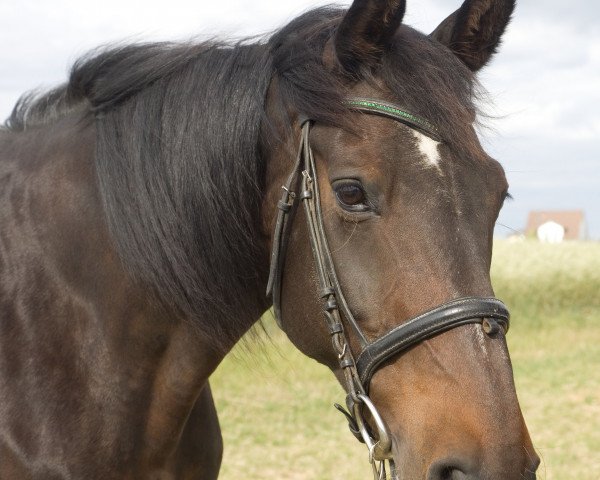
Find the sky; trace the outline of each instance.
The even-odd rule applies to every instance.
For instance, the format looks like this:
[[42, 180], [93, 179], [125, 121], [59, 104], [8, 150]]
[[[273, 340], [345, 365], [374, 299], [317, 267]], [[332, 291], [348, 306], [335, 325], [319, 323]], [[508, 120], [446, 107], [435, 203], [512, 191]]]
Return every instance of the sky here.
[[[585, 211], [590, 236], [600, 241], [600, 21], [600, 3], [587, 0], [548, 0], [544, 1], [520, 0], [499, 54], [478, 76], [489, 94], [483, 109], [487, 114], [481, 136], [487, 152], [502, 162], [507, 173], [513, 200], [506, 203], [499, 218], [496, 233], [502, 236], [525, 227], [528, 211], [536, 209], [581, 209]], [[104, 0], [100, 2], [84, 0], [0, 0], [0, 122], [7, 117], [20, 94], [31, 89], [51, 87], [65, 81], [69, 67], [79, 56], [95, 47], [112, 42], [151, 40], [184, 40], [194, 37], [201, 39], [212, 37], [228, 38], [269, 33], [309, 8], [332, 2], [316, 0], [229, 0], [222, 2], [209, 2], [201, 0]], [[407, 13], [404, 22], [426, 33], [430, 32], [449, 14], [460, 6], [460, 0], [408, 0]], [[339, 1], [344, 6], [350, 1]]]

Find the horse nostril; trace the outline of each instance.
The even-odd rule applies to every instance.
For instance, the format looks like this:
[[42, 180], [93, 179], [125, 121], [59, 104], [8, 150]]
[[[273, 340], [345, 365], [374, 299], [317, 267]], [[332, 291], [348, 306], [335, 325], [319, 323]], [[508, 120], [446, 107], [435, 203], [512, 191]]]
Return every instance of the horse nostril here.
[[458, 462], [446, 461], [440, 461], [431, 465], [428, 471], [427, 480], [467, 480], [471, 478], [467, 475]]
[[534, 461], [530, 467], [518, 472], [513, 469], [505, 470], [502, 473], [496, 470], [494, 474], [489, 474], [483, 477], [480, 468], [473, 463], [468, 461], [461, 461], [455, 457], [451, 457], [446, 459], [434, 462], [429, 468], [427, 472], [426, 480], [481, 480], [482, 478], [498, 480], [503, 480], [509, 478], [513, 479], [532, 480], [536, 480], [536, 472], [539, 462]]
[[441, 472], [440, 480], [466, 480], [467, 478], [465, 474], [461, 471], [453, 467], [445, 467]]

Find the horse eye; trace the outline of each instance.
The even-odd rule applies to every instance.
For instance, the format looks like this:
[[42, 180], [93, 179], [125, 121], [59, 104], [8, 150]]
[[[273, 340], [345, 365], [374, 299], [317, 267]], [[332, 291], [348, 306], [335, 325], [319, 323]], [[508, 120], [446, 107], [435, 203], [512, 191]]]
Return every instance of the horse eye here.
[[336, 196], [338, 201], [343, 208], [354, 211], [360, 210], [360, 212], [369, 208], [366, 204], [366, 195], [362, 187], [356, 183], [344, 183], [339, 185], [334, 186]]

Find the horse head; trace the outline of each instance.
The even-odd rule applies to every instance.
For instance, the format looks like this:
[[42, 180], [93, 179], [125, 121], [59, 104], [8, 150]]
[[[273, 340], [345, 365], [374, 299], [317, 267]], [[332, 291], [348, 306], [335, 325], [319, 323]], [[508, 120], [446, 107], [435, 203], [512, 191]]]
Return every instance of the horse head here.
[[[269, 120], [263, 128], [263, 145], [268, 154], [264, 229], [274, 231], [270, 286], [277, 317], [291, 341], [307, 355], [330, 367], [347, 391], [352, 428], [367, 442], [372, 460], [391, 460], [398, 479], [534, 479], [538, 461], [518, 404], [505, 337], [509, 315], [494, 297], [490, 276], [494, 224], [509, 190], [502, 166], [482, 149], [475, 130], [477, 85], [475, 74], [494, 55], [515, 6], [512, 0], [468, 0], [428, 36], [402, 24], [405, 1], [355, 0], [347, 13], [323, 15], [318, 25], [301, 18], [273, 40], [275, 71], [267, 103]], [[320, 87], [322, 94], [318, 102], [306, 91]]]

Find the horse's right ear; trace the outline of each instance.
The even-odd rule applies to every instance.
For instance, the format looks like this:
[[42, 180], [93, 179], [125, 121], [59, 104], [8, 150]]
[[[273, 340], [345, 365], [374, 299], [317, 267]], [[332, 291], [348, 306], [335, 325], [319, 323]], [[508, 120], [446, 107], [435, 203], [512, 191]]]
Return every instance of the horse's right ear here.
[[364, 68], [373, 68], [378, 65], [384, 52], [402, 21], [405, 12], [406, 0], [354, 0], [339, 26], [334, 40], [335, 52], [339, 63], [346, 72], [352, 74], [358, 74]]
[[440, 42], [452, 50], [457, 57], [473, 71], [477, 71], [486, 64], [496, 51], [515, 6], [516, 0], [465, 0], [461, 7], [447, 18], [431, 33], [430, 37]]

